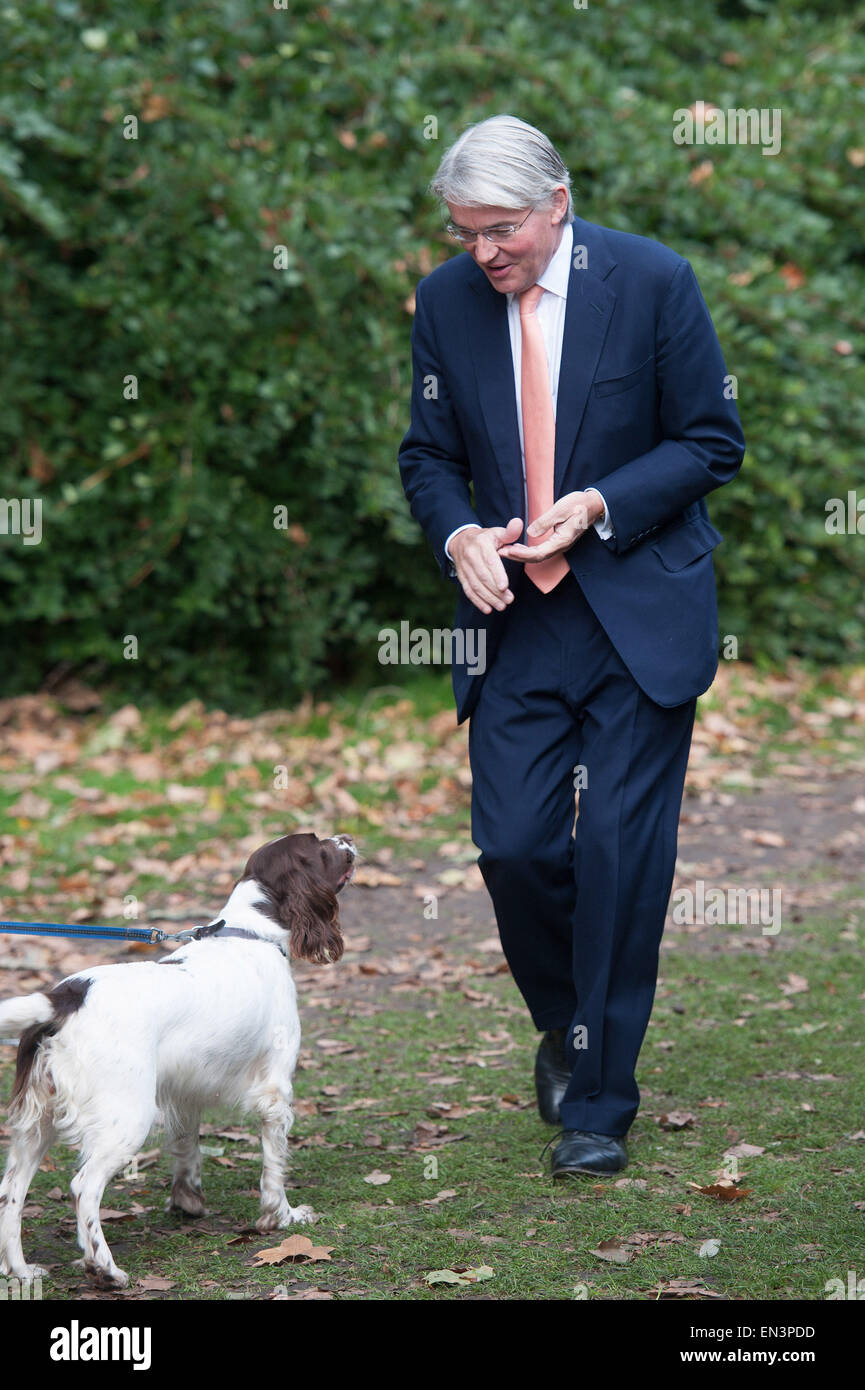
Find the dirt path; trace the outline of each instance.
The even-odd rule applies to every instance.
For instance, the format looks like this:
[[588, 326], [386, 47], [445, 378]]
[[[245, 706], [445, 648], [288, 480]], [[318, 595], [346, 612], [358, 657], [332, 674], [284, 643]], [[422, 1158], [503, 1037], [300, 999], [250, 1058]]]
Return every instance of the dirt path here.
[[[852, 931], [865, 910], [865, 800], [862, 777], [812, 762], [804, 776], [770, 780], [731, 791], [702, 790], [686, 797], [683, 806], [673, 904], [679, 889], [694, 889], [700, 879], [708, 890], [749, 889], [780, 893], [781, 930], [765, 933], [758, 918], [740, 925], [680, 923], [669, 913], [663, 941], [664, 951], [686, 944], [690, 949], [765, 953], [792, 944], [807, 927], [809, 914], [847, 911]], [[364, 862], [354, 885], [341, 898], [341, 919], [348, 946], [342, 963], [334, 971], [298, 964], [294, 968], [308, 1008], [351, 1001], [353, 1008], [372, 1011], [411, 996], [420, 986], [459, 984], [470, 990], [471, 978], [508, 971], [499, 944], [492, 907], [475, 862], [476, 851], [467, 840], [435, 856], [408, 858], [387, 851]], [[96, 961], [129, 957], [130, 948], [6, 936], [2, 941], [5, 966], [0, 972], [0, 994], [30, 991]], [[201, 903], [200, 916], [217, 911], [221, 901]], [[166, 930], [178, 930], [180, 924], [173, 920], [158, 923]], [[152, 952], [145, 947], [132, 949], [137, 958]]]
[[[678, 923], [669, 912], [662, 949], [743, 950], [764, 953], [791, 945], [807, 927], [808, 916], [843, 909], [862, 920], [865, 903], [865, 805], [862, 778], [815, 767], [811, 776], [793, 781], [772, 780], [737, 794], [706, 791], [684, 800], [673, 902], [679, 888], [693, 891], [699, 879], [709, 888], [763, 890], [766, 908], [772, 889], [780, 893], [780, 930], [768, 915], [739, 924]], [[336, 990], [341, 998], [381, 1005], [384, 993], [394, 1000], [423, 981], [447, 982], [506, 969], [499, 945], [492, 906], [473, 860], [458, 866], [442, 857], [380, 866], [374, 859], [360, 874], [361, 883], [382, 874], [400, 882], [354, 887], [342, 899], [341, 918], [349, 948], [344, 962], [331, 976], [300, 966], [313, 992]], [[437, 895], [437, 917], [423, 916], [431, 911], [430, 894]], [[461, 879], [455, 884], [441, 883], [440, 874]]]

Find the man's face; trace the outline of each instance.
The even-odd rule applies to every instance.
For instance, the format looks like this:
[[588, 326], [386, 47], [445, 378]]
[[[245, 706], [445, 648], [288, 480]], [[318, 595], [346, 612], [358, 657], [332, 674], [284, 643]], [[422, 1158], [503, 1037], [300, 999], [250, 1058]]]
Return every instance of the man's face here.
[[522, 223], [522, 228], [498, 246], [481, 236], [464, 247], [485, 273], [491, 284], [502, 293], [520, 293], [534, 285], [547, 267], [560, 242], [567, 208], [567, 192], [564, 188], [555, 190], [553, 207], [532, 210], [495, 207], [468, 207], [448, 203], [451, 223], [461, 231], [472, 231]]

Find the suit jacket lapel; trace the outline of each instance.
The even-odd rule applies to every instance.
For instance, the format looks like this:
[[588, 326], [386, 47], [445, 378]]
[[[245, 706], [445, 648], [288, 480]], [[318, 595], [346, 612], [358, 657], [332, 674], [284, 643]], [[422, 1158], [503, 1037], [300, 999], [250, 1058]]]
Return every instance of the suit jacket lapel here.
[[[568, 480], [586, 404], [612, 318], [617, 296], [604, 282], [615, 264], [608, 251], [600, 229], [580, 219], [574, 219], [574, 253], [569, 281], [556, 408], [555, 498], [573, 489]], [[592, 461], [595, 471], [601, 461]]]

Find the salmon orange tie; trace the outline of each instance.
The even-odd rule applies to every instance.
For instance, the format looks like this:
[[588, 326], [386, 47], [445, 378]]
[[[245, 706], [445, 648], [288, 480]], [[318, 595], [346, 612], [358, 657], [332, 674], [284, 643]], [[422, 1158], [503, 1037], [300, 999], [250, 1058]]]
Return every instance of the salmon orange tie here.
[[[528, 524], [553, 506], [554, 500], [555, 423], [548, 365], [541, 328], [536, 316], [536, 309], [544, 291], [542, 286], [536, 285], [518, 295], [521, 330], [521, 398], [528, 512]], [[544, 593], [551, 590], [568, 574], [569, 566], [563, 554], [535, 563], [527, 563], [525, 569], [530, 578]], [[536, 545], [551, 538], [551, 531], [540, 537], [527, 537], [528, 545]]]

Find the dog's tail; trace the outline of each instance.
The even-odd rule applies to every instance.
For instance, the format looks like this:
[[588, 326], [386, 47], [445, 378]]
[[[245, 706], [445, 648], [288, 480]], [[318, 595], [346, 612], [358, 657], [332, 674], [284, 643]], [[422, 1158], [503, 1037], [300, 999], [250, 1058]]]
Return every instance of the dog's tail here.
[[9, 1113], [19, 1125], [39, 1124], [51, 1088], [46, 1089], [46, 1070], [50, 1065], [47, 1053], [50, 1041], [71, 1015], [81, 1008], [85, 1001], [92, 982], [90, 976], [78, 974], [61, 981], [47, 994], [39, 992], [23, 997], [9, 999], [0, 1004], [0, 1032], [7, 1030], [20, 1037]]
[[24, 1030], [35, 1025], [47, 1023], [54, 1018], [54, 1011], [51, 1000], [46, 994], [37, 992], [29, 995], [16, 997], [0, 1002], [0, 1033], [12, 1037], [19, 1037]]
[[30, 995], [13, 998], [0, 1003], [0, 1032], [19, 1037], [15, 1076], [9, 1106], [9, 1116], [24, 1127], [38, 1126], [42, 1118], [44, 1099], [31, 1085], [42, 1041], [56, 1032], [55, 1013], [51, 1000], [45, 993], [35, 993]]

